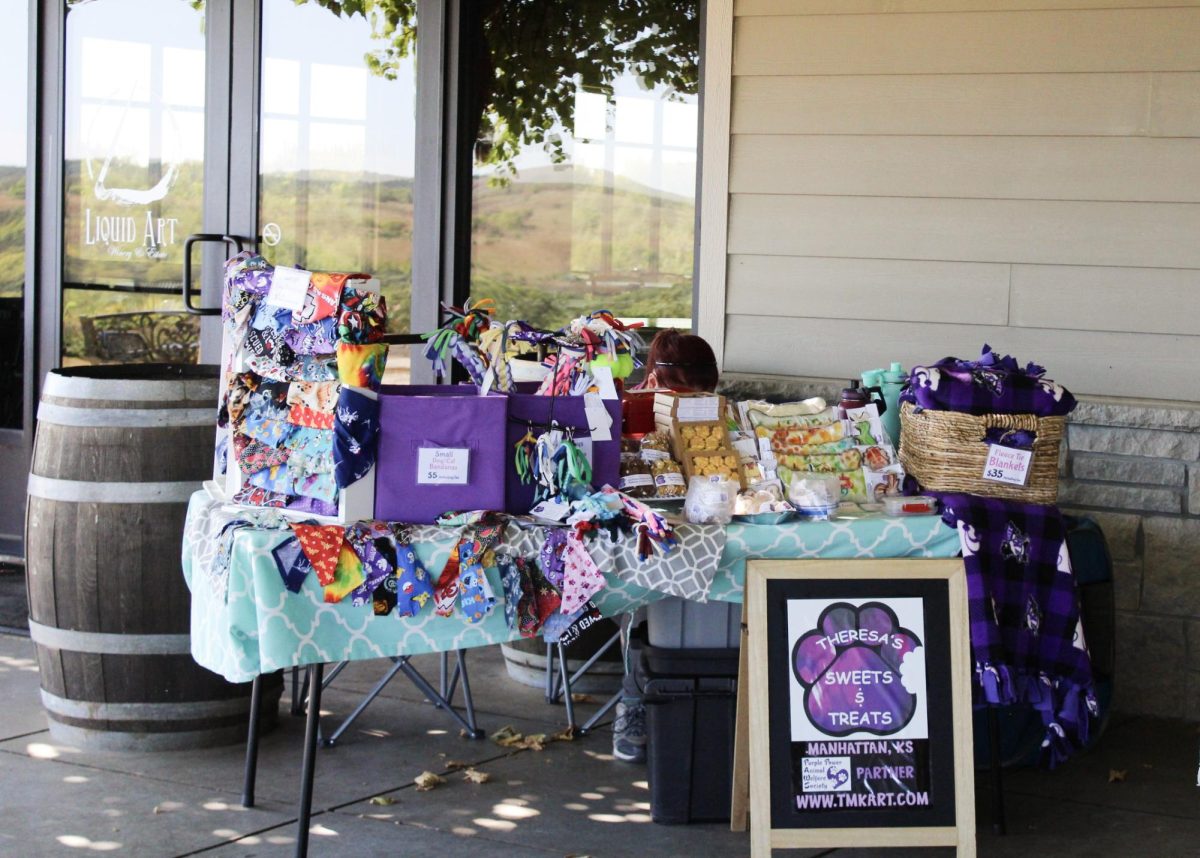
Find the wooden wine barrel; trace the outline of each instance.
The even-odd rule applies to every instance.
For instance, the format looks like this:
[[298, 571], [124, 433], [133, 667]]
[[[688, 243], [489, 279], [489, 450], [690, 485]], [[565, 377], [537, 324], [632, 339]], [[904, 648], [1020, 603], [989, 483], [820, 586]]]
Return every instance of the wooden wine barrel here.
[[[181, 569], [181, 550], [187, 500], [212, 473], [219, 368], [212, 366], [132, 365], [59, 369], [48, 374], [41, 399], [28, 491], [26, 550], [31, 637], [36, 644], [43, 699], [53, 739], [72, 745], [105, 750], [159, 750], [199, 747], [235, 741], [245, 734], [251, 684], [233, 685], [195, 663], [190, 654], [190, 596]], [[275, 716], [282, 681], [277, 677], [264, 688], [264, 721]]]

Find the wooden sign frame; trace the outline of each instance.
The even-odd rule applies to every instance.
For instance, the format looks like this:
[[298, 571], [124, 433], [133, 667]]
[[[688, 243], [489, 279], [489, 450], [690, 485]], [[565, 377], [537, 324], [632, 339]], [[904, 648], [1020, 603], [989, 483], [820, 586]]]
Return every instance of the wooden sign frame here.
[[[743, 665], [739, 698], [739, 717], [749, 708], [748, 749], [745, 719], [739, 718], [739, 746], [735, 751], [734, 828], [745, 815], [745, 782], [748, 774], [752, 857], [769, 858], [772, 848], [955, 846], [960, 857], [976, 855], [968, 615], [965, 574], [961, 559], [903, 559], [859, 560], [751, 560], [747, 563]], [[828, 611], [852, 612], [870, 607], [875, 618], [913, 616], [917, 635], [897, 624], [891, 641], [907, 653], [918, 635], [921, 652], [919, 680], [903, 679], [905, 694], [876, 698], [902, 708], [888, 715], [888, 707], [856, 706], [851, 696], [841, 710], [806, 689], [796, 703], [791, 699], [801, 680], [792, 674], [804, 638], [799, 628], [821, 630]], [[849, 668], [871, 667], [873, 658], [896, 659], [879, 645], [853, 645], [864, 626], [856, 619], [855, 631], [838, 632], [837, 657], [856, 649], [844, 664]], [[794, 731], [822, 731], [830, 723], [855, 724], [862, 716], [900, 725], [897, 730], [877, 725], [869, 734], [854, 727], [828, 732], [828, 739], [811, 752], [813, 741], [796, 741]], [[862, 682], [896, 682], [898, 671], [862, 671], [848, 688], [879, 695], [897, 693], [896, 685], [880, 690]], [[869, 773], [881, 771], [913, 778], [898, 791], [871, 787]], [[821, 799], [828, 802], [821, 811], [800, 810], [797, 805]], [[831, 760], [843, 760], [829, 769], [833, 782], [822, 782], [821, 766]], [[879, 796], [893, 802], [924, 801], [919, 807], [889, 807]], [[881, 767], [893, 759], [918, 763], [905, 769]], [[821, 632], [808, 645], [826, 647], [826, 640]], [[922, 694], [907, 695], [908, 684], [919, 683]], [[846, 672], [832, 675], [830, 684], [845, 681]], [[895, 744], [890, 736], [919, 738]], [[823, 727], [816, 724], [818, 718], [836, 719]], [[851, 755], [823, 758], [820, 753]], [[857, 772], [847, 781], [843, 772]]]

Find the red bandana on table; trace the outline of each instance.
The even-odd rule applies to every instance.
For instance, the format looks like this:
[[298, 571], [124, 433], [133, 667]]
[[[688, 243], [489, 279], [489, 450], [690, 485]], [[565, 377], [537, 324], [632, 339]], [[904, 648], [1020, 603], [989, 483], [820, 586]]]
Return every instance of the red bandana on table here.
[[324, 587], [332, 583], [335, 579], [339, 555], [344, 539], [344, 528], [339, 525], [319, 525], [291, 523], [291, 527], [300, 541], [301, 547], [317, 575], [319, 583]]

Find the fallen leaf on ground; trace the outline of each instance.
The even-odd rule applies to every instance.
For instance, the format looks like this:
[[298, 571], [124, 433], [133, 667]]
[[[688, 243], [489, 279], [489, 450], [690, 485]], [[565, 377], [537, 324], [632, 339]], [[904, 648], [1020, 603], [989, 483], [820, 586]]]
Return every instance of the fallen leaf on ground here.
[[472, 783], [479, 784], [487, 783], [492, 778], [489, 773], [479, 771], [473, 768], [468, 768], [463, 771], [464, 778]]
[[369, 804], [379, 806], [389, 806], [397, 803], [397, 799], [389, 796], [376, 796], [369, 799]]
[[551, 741], [574, 741], [576, 729], [574, 725], [569, 725], [569, 726], [554, 734], [550, 737]]
[[1120, 770], [1110, 769], [1108, 777], [1108, 783], [1124, 782], [1126, 780], [1127, 770]]
[[466, 762], [457, 760], [447, 760], [444, 765], [448, 770], [460, 769], [469, 767], [470, 764]]
[[503, 747], [511, 747], [523, 740], [523, 735], [517, 731], [510, 725], [505, 725], [491, 735], [491, 739], [497, 744]]
[[430, 791], [447, 782], [445, 779], [429, 771], [424, 771], [414, 779], [417, 791]]
[[593, 695], [585, 693], [572, 693], [571, 697], [573, 702], [578, 703], [586, 703], [588, 704], [597, 702], [595, 697]]

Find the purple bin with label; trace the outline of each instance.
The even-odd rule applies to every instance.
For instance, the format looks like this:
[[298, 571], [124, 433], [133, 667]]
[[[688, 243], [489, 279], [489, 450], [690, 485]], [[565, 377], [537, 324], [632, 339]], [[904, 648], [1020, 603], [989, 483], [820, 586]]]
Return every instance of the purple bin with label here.
[[506, 448], [509, 452], [505, 461], [506, 474], [505, 511], [518, 514], [528, 513], [533, 504], [534, 484], [522, 484], [516, 473], [514, 454], [516, 446], [532, 422], [534, 437], [546, 432], [552, 418], [564, 430], [568, 427], [573, 428], [576, 443], [585, 449], [590, 445], [594, 487], [599, 488], [606, 484], [617, 487], [620, 473], [620, 438], [622, 417], [620, 400], [604, 400], [603, 404], [611, 419], [610, 441], [592, 441], [583, 396], [543, 396], [520, 392], [524, 385], [517, 384], [518, 392], [508, 394], [508, 412]]
[[444, 512], [481, 509], [499, 510], [505, 507], [506, 467], [512, 467], [505, 434], [508, 398], [498, 393], [480, 397], [472, 385], [393, 385], [380, 388], [381, 420], [376, 473], [375, 512], [376, 519], [412, 523], [434, 523]]

